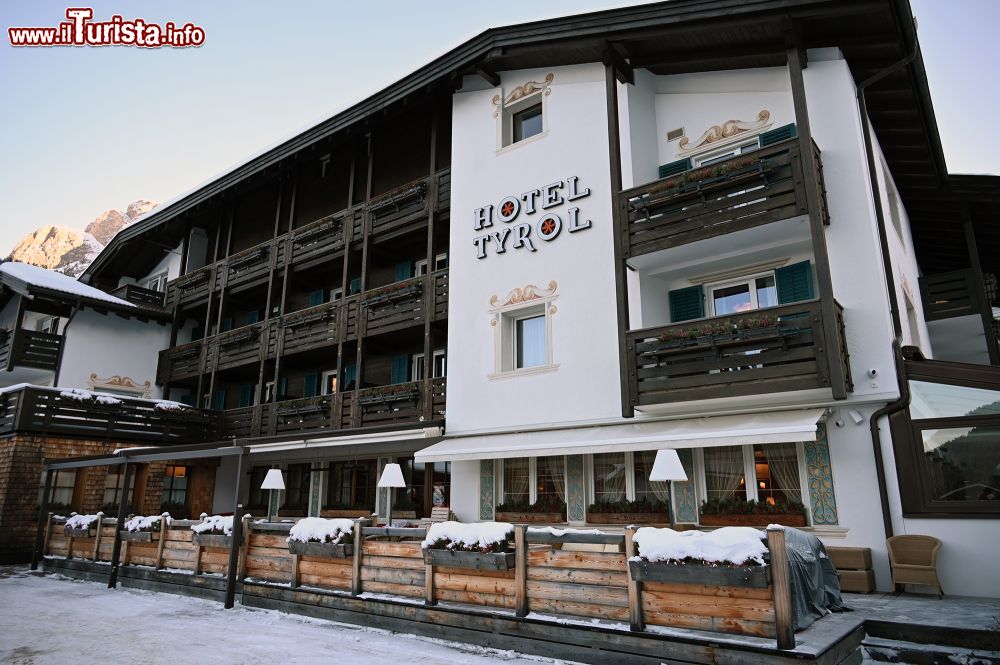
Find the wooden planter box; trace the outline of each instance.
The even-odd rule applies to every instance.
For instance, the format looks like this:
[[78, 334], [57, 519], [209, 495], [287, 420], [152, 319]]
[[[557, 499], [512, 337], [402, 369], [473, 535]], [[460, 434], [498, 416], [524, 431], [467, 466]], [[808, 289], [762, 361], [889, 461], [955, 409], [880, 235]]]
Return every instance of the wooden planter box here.
[[423, 549], [424, 563], [432, 565], [494, 571], [505, 571], [515, 569], [515, 552], [487, 553], [447, 550], [449, 549]]
[[230, 549], [232, 546], [232, 535], [227, 535], [211, 533], [203, 533], [194, 532], [192, 540], [193, 544], [199, 547], [218, 548], [223, 548]]
[[121, 540], [129, 542], [143, 542], [147, 543], [157, 541], [159, 540], [160, 532], [159, 530], [153, 531], [136, 531], [120, 530]]
[[806, 527], [806, 516], [797, 512], [789, 514], [721, 514], [701, 515], [699, 521], [702, 526], [741, 526], [764, 527], [770, 524], [778, 524], [790, 527]]
[[499, 522], [520, 523], [561, 523], [566, 521], [566, 517], [563, 513], [553, 512], [536, 512], [532, 513], [526, 512], [511, 512], [503, 511], [496, 513], [495, 521]]
[[65, 537], [72, 538], [93, 538], [96, 534], [96, 528], [94, 527], [85, 529], [64, 527], [64, 533]]
[[669, 516], [664, 513], [588, 513], [586, 522], [593, 524], [604, 524], [623, 525], [642, 524], [646, 525], [655, 524], [669, 524]]
[[353, 543], [341, 543], [337, 544], [329, 543], [307, 542], [292, 540], [288, 542], [289, 553], [315, 557], [344, 559], [353, 557]]
[[747, 588], [767, 588], [771, 582], [771, 569], [769, 565], [738, 566], [714, 566], [698, 564], [677, 564], [629, 559], [628, 563], [632, 577], [635, 581], [643, 581], [714, 586], [727, 586]]

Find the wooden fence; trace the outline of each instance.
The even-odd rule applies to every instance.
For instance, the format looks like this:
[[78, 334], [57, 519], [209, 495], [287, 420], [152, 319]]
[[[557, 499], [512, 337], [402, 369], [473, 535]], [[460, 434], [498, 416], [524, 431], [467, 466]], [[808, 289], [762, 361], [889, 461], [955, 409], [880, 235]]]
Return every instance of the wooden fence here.
[[[687, 584], [635, 580], [627, 561], [633, 550], [633, 526], [622, 533], [606, 533], [538, 530], [515, 526], [515, 564], [509, 571], [439, 566], [425, 562], [421, 545], [426, 529], [374, 527], [358, 520], [345, 558], [291, 554], [286, 540], [291, 523], [251, 523], [247, 515], [239, 548], [238, 580], [348, 593], [355, 597], [366, 593], [422, 600], [427, 606], [445, 602], [509, 612], [523, 618], [531, 612], [575, 619], [628, 623], [633, 631], [641, 631], [650, 625], [776, 638], [780, 649], [794, 648], [788, 566], [782, 530], [768, 531], [768, 544], [772, 553], [767, 587], [753, 588], [707, 582], [696, 578]], [[227, 574], [230, 549], [199, 546], [192, 538], [191, 521], [174, 521], [152, 536], [150, 542], [124, 542], [119, 564], [185, 571], [193, 575]], [[104, 518], [101, 528], [85, 539], [65, 536], [61, 521], [50, 516], [46, 526], [43, 552], [47, 555], [103, 562], [112, 560], [116, 520]]]

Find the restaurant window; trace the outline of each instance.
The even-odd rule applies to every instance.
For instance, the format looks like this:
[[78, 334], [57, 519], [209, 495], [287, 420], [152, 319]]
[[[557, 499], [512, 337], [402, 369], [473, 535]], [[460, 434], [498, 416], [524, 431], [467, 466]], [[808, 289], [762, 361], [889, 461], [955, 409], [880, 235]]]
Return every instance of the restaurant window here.
[[304, 515], [307, 510], [310, 488], [311, 471], [310, 463], [289, 465], [285, 475], [285, 483], [284, 500], [282, 504], [282, 509], [302, 512]]
[[512, 506], [528, 504], [533, 505], [540, 502], [549, 508], [546, 512], [558, 512], [560, 504], [564, 505], [566, 501], [566, 480], [565, 457], [560, 455], [534, 458], [510, 458], [501, 460], [501, 482], [498, 488], [497, 503]]
[[708, 447], [702, 450], [705, 485], [705, 492], [707, 500], [747, 500], [746, 481], [746, 470], [742, 447], [738, 446]]
[[656, 454], [655, 450], [645, 451], [594, 454], [592, 458], [591, 473], [593, 484], [592, 503], [611, 503], [623, 501], [639, 501], [646, 500], [651, 503], [668, 502], [668, 487], [666, 483], [650, 481], [649, 474]]
[[704, 488], [702, 499], [712, 501], [755, 501], [775, 506], [804, 503], [802, 484], [803, 477], [801, 455], [798, 444], [790, 442], [741, 446], [708, 447], [700, 450], [700, 462], [696, 469]]
[[[123, 465], [118, 465], [111, 468], [105, 476], [104, 485], [104, 490], [102, 504], [102, 511], [109, 512], [105, 508], [117, 507], [120, 501], [124, 470]], [[126, 504], [131, 507], [133, 504], [133, 497], [136, 474], [131, 473]]]
[[185, 504], [187, 496], [188, 482], [190, 474], [190, 468], [182, 465], [175, 465], [167, 464], [164, 471], [161, 499], [161, 504], [171, 503], [172, 504]]
[[529, 458], [511, 458], [503, 460], [503, 467], [502, 504], [521, 503], [530, 503], [531, 483]]
[[270, 467], [264, 466], [253, 466], [250, 471], [248, 502], [247, 507], [257, 509], [266, 509], [268, 506], [268, 496], [269, 490], [260, 489], [263, 483], [266, 475]]
[[358, 508], [374, 512], [375, 504], [376, 478], [376, 460], [372, 459], [363, 460], [330, 462], [327, 495], [327, 508], [334, 509], [353, 509]]
[[[911, 399], [908, 411], [892, 417], [893, 440], [896, 452], [904, 514], [1000, 514], [1000, 391], [976, 385], [975, 377], [969, 371], [959, 377], [959, 370], [940, 369], [942, 377], [909, 381]], [[980, 373], [993, 380], [992, 370], [984, 368]]]
[[[52, 507], [63, 507], [68, 508], [72, 506], [76, 479], [76, 469], [60, 469], [53, 471], [52, 482], [47, 503]], [[46, 471], [42, 471], [38, 495], [38, 500], [40, 504], [43, 500], [46, 474]]]

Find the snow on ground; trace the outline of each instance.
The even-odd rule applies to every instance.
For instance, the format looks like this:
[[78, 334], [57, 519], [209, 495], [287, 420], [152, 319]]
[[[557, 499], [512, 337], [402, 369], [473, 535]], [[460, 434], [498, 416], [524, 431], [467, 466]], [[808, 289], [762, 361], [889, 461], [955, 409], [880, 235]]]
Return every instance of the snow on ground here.
[[478, 665], [503, 662], [514, 665], [564, 662], [493, 649], [419, 637], [271, 611], [238, 607], [225, 611], [219, 602], [124, 588], [109, 590], [104, 583], [87, 582], [55, 575], [29, 573], [25, 567], [0, 567], [0, 662], [37, 665], [107, 665], [117, 663], [136, 665], [173, 665], [207, 663], [214, 665], [273, 663], [281, 664], [351, 662], [373, 665], [418, 662], [422, 665]]

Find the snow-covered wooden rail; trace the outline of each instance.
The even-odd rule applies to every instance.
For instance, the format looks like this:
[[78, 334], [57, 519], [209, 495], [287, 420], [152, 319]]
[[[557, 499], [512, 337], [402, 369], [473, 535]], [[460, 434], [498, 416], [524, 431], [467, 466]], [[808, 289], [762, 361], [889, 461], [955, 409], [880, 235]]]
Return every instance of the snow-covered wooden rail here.
[[[707, 578], [699, 580], [692, 565], [692, 581], [635, 580], [627, 559], [632, 553], [631, 531], [616, 533], [515, 527], [515, 564], [511, 570], [490, 570], [427, 564], [420, 546], [427, 530], [375, 527], [356, 521], [352, 548], [339, 548], [335, 554], [291, 553], [287, 540], [291, 523], [251, 523], [246, 519], [240, 541], [237, 578], [244, 586], [252, 584], [334, 592], [357, 598], [397, 598], [432, 606], [439, 603], [501, 611], [522, 618], [530, 614], [563, 617], [567, 620], [597, 620], [629, 625], [632, 631], [644, 631], [649, 626], [684, 628], [778, 639], [779, 648], [794, 648], [787, 561], [774, 555], [763, 585], [722, 584]], [[146, 542], [124, 542], [119, 562], [134, 574], [159, 571], [172, 575], [170, 583], [180, 585], [224, 587], [231, 550], [214, 547], [200, 547], [193, 542], [192, 521], [175, 520]], [[116, 520], [104, 518], [92, 538], [67, 537], [60, 519], [50, 519], [46, 531], [46, 555], [101, 563], [112, 562]], [[784, 532], [768, 532], [770, 551], [784, 552]]]

